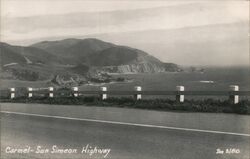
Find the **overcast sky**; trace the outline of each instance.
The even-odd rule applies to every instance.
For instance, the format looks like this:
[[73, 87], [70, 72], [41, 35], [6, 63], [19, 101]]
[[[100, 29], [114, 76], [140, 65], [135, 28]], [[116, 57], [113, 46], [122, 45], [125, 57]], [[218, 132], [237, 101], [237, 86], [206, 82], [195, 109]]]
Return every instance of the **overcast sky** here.
[[[71, 37], [94, 37], [123, 45], [129, 45], [147, 51], [151, 54], [167, 62], [175, 62], [189, 65], [194, 64], [217, 65], [236, 65], [249, 63], [249, 32], [249, 1], [245, 0], [237, 0], [233, 1], [221, 0], [206, 1], [202, 0], [173, 1], [171, 0], [160, 1], [130, 0], [96, 0], [92, 1], [78, 0], [1, 0], [1, 41], [8, 42], [12, 44], [30, 44], [42, 40], [46, 40], [59, 39]], [[212, 51], [214, 56], [206, 58], [203, 57]], [[204, 43], [205, 43], [214, 49], [204, 47]], [[186, 50], [180, 50], [181, 46], [183, 46]], [[196, 59], [204, 59], [199, 61]]]

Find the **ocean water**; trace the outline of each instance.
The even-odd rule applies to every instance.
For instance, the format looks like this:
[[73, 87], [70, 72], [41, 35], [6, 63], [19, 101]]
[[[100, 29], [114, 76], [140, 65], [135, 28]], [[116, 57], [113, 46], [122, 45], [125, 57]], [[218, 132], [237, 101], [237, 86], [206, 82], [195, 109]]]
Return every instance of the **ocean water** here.
[[240, 90], [250, 90], [250, 68], [244, 67], [216, 67], [212, 68], [206, 68], [205, 73], [193, 72], [195, 73], [188, 72], [170, 73], [138, 74], [128, 74], [112, 75], [115, 77], [123, 77], [129, 79], [129, 82], [122, 82], [96, 85], [82, 86], [82, 88], [88, 89], [95, 88], [99, 86], [107, 86], [111, 90], [133, 90], [134, 86], [142, 86], [142, 90], [169, 91], [176, 90], [176, 86], [185, 86], [185, 90], [192, 91], [225, 91], [229, 90], [229, 85], [239, 85]]
[[[241, 91], [250, 91], [250, 68], [244, 67], [209, 67], [211, 68], [206, 68], [204, 73], [196, 72], [191, 73], [191, 72], [166, 73], [142, 74], [128, 74], [112, 75], [115, 77], [123, 77], [129, 79], [129, 82], [124, 82], [104, 84], [90, 85], [80, 87], [81, 90], [98, 90], [100, 86], [107, 86], [108, 90], [120, 90], [129, 91], [134, 90], [134, 86], [141, 86], [142, 90], [149, 91], [175, 91], [177, 86], [184, 86], [186, 91], [228, 91], [230, 85], [238, 85]], [[195, 99], [198, 98], [202, 98], [202, 99], [206, 98], [229, 99], [225, 96], [216, 97], [212, 96], [187, 96], [187, 98]], [[167, 98], [164, 96], [148, 96], [145, 98]], [[240, 97], [246, 99], [250, 99], [250, 97]], [[176, 97], [166, 97], [172, 99]]]

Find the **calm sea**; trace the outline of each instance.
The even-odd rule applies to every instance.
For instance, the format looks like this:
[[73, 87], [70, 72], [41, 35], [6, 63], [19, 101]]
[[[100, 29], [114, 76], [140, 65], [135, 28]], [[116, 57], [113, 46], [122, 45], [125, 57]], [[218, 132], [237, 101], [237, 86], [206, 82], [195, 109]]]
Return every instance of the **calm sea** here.
[[[191, 72], [168, 73], [143, 74], [133, 74], [113, 75], [116, 77], [123, 77], [131, 80], [130, 82], [122, 83], [123, 82], [90, 86], [82, 86], [81, 89], [90, 90], [95, 90], [100, 89], [97, 87], [103, 86], [107, 86], [109, 90], [134, 90], [134, 86], [141, 86], [143, 90], [168, 91], [172, 91], [176, 90], [176, 86], [181, 86], [179, 85], [185, 86], [185, 91], [228, 91], [230, 85], [238, 85], [242, 91], [250, 90], [250, 68], [244, 67], [209, 67], [211, 68], [206, 68], [204, 73], [197, 72], [189, 73]], [[219, 97], [220, 99], [229, 97]], [[157, 97], [161, 98], [160, 96]], [[249, 99], [249, 97], [246, 98]]]
[[[120, 83], [102, 84], [113, 90], [131, 90], [134, 86], [138, 85], [142, 86], [143, 90], [175, 90], [176, 86], [180, 85], [185, 86], [185, 90], [203, 91], [208, 90], [219, 91], [223, 91], [228, 90], [230, 85], [239, 85], [240, 90], [250, 90], [250, 69], [246, 67], [220, 67], [215, 68], [206, 68], [204, 73], [195, 72], [193, 73], [188, 72], [172, 73], [165, 73], [143, 74], [134, 74], [112, 75], [118, 77], [123, 77], [131, 80], [125, 83], [121, 82]], [[92, 87], [97, 87], [95, 86], [83, 86], [83, 88]]]

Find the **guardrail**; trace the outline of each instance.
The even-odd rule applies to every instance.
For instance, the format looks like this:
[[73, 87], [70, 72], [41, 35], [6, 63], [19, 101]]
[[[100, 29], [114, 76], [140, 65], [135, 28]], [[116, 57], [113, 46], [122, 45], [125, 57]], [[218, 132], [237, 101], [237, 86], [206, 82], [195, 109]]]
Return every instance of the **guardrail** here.
[[[109, 95], [133, 95], [135, 100], [141, 100], [144, 95], [163, 95], [176, 96], [176, 100], [179, 102], [184, 102], [185, 96], [229, 96], [229, 100], [233, 103], [235, 104], [239, 103], [239, 96], [250, 96], [250, 91], [239, 91], [239, 86], [235, 85], [231, 85], [228, 91], [185, 91], [185, 87], [183, 86], [176, 86], [176, 91], [143, 91], [141, 86], [135, 86], [134, 90], [132, 91], [113, 91], [115, 90], [108, 91], [108, 87], [100, 87], [100, 90], [90, 91], [79, 90], [79, 88], [77, 87], [72, 87], [72, 89], [66, 90], [57, 90], [53, 88], [55, 87], [41, 88], [33, 88], [29, 87], [26, 89], [27, 97], [28, 98], [32, 98], [37, 95], [41, 95], [46, 96], [50, 98], [52, 98], [65, 94], [69, 96], [76, 97], [76, 98], [81, 96], [88, 95], [99, 95], [102, 100], [106, 100], [107, 99]], [[8, 88], [10, 89], [0, 90], [0, 94], [5, 94], [7, 93], [9, 98], [12, 99], [16, 98], [16, 88]]]

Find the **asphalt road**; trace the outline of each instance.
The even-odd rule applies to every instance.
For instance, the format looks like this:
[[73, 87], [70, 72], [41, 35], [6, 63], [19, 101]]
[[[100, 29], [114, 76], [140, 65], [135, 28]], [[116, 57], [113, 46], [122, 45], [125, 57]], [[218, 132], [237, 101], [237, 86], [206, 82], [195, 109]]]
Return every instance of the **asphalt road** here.
[[[249, 131], [249, 116], [245, 116], [228, 114], [211, 114], [189, 113], [175, 113], [115, 108], [81, 107], [41, 105], [9, 104], [1, 104], [1, 158], [61, 158], [68, 159], [72, 158], [79, 159], [98, 159], [104, 158], [105, 154], [97, 153], [90, 155], [90, 153], [81, 152], [88, 144], [88, 150], [95, 148], [100, 149], [111, 150], [105, 158], [122, 159], [204, 159], [211, 159], [215, 158], [222, 159], [249, 159], [250, 142]], [[56, 146], [60, 149], [76, 149], [78, 153], [51, 153], [52, 146]], [[6, 152], [8, 148], [12, 149], [19, 148], [23, 149], [29, 147], [34, 150], [34, 152], [24, 153], [14, 153]], [[39, 146], [44, 149], [48, 149], [49, 153], [35, 153]], [[209, 130], [207, 129], [221, 132], [223, 133], [217, 133], [202, 131], [192, 131], [192, 129], [199, 130]], [[191, 130], [175, 129], [168, 128], [167, 126], [177, 126], [174, 128], [192, 128]], [[98, 122], [101, 121], [116, 121], [126, 123], [122, 124], [108, 122]], [[224, 154], [216, 154], [217, 149], [224, 151]], [[26, 114], [8, 113], [3, 111], [28, 113]], [[98, 119], [98, 121], [78, 120], [79, 119]], [[36, 116], [27, 114], [43, 114], [44, 116]], [[142, 126], [129, 124], [138, 122]], [[232, 132], [240, 135], [228, 134], [225, 132]], [[71, 117], [72, 119], [57, 118], [59, 117]], [[162, 125], [167, 127], [157, 127], [157, 125]], [[232, 124], [228, 128], [228, 122]], [[149, 123], [151, 126], [144, 125]]]

